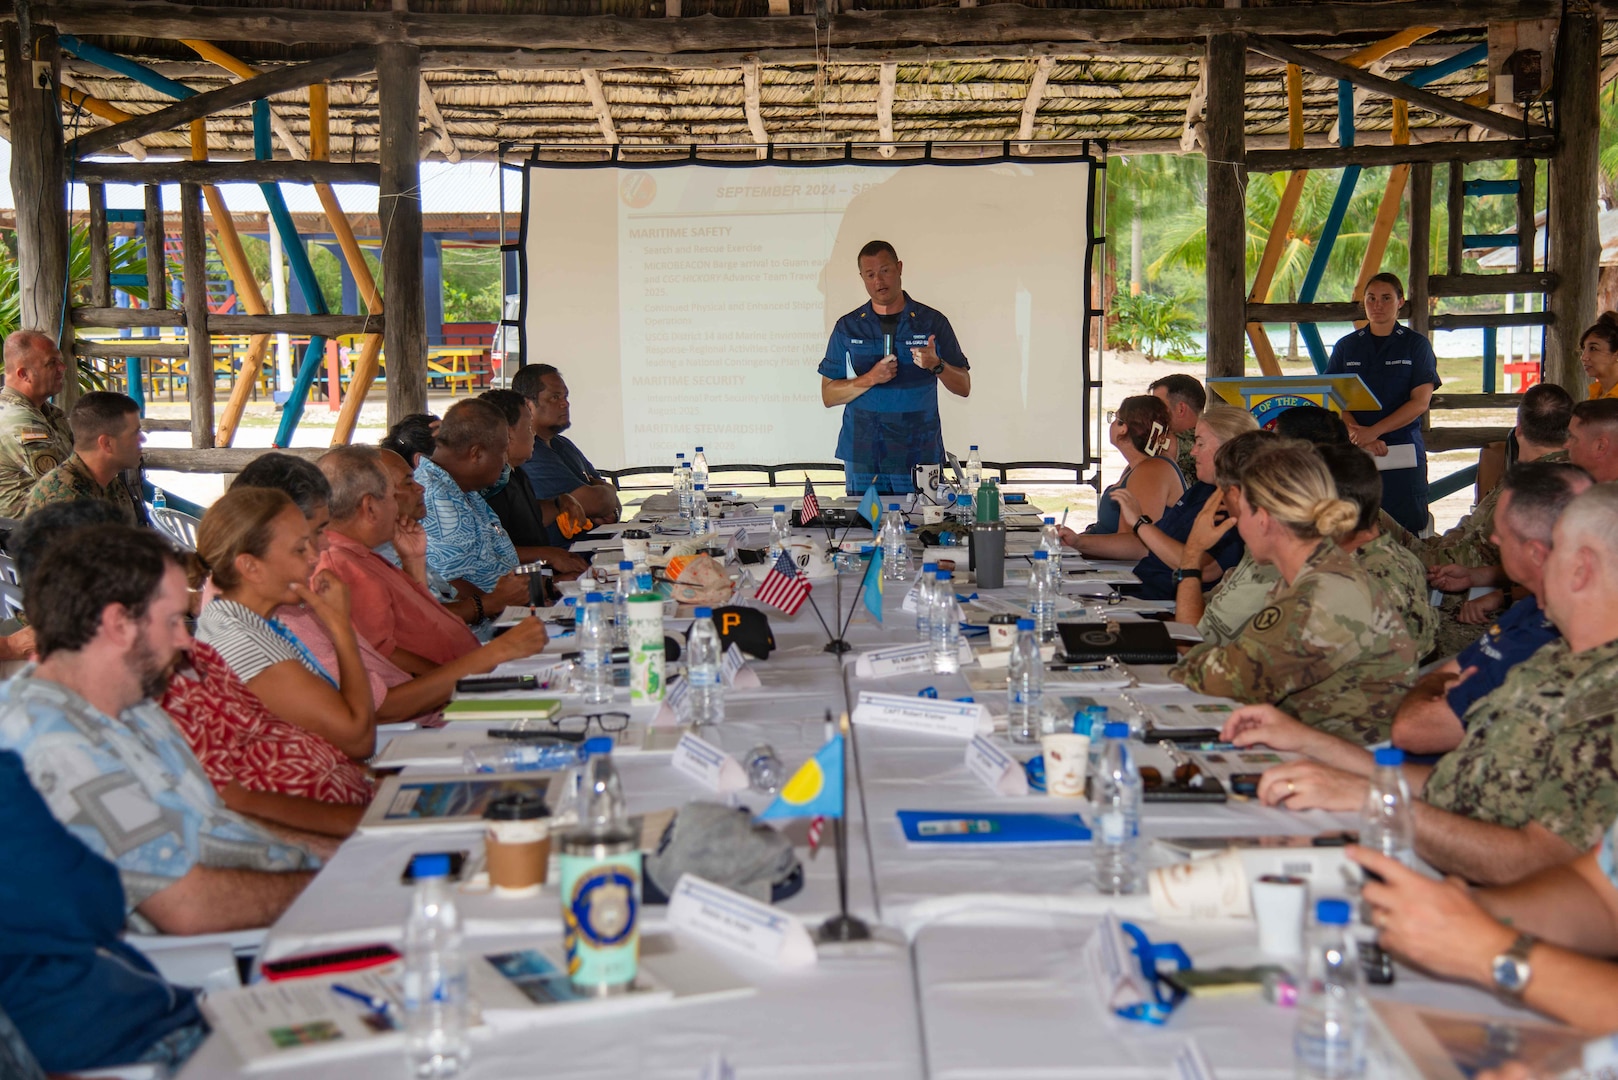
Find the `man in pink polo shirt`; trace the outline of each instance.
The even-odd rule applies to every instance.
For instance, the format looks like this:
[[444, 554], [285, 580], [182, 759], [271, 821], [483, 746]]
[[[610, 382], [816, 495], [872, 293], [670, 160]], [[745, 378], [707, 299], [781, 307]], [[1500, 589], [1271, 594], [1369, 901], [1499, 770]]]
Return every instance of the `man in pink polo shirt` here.
[[333, 572], [344, 581], [350, 591], [352, 620], [359, 634], [400, 668], [418, 676], [478, 649], [479, 643], [463, 621], [447, 610], [424, 585], [374, 552], [372, 548], [393, 541], [402, 559], [423, 558], [424, 552], [404, 550], [412, 546], [396, 536], [401, 509], [376, 447], [354, 445], [335, 448], [321, 458], [318, 466], [331, 484], [329, 544], [318, 565]]

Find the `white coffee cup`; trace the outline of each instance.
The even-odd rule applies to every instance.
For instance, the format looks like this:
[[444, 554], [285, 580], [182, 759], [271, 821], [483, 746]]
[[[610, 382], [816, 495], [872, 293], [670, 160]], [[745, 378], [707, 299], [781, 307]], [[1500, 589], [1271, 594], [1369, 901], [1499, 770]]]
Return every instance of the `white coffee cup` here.
[[1088, 736], [1069, 733], [1057, 733], [1043, 736], [1041, 742], [1045, 771], [1046, 794], [1056, 797], [1083, 797], [1089, 756], [1090, 740]]
[[1263, 875], [1252, 882], [1250, 888], [1253, 910], [1258, 926], [1260, 949], [1268, 955], [1285, 957], [1301, 956], [1303, 951], [1303, 935], [1310, 891], [1304, 878], [1282, 875]]
[[1159, 918], [1206, 919], [1246, 917], [1251, 909], [1247, 879], [1239, 852], [1226, 851], [1213, 856], [1154, 868], [1147, 877], [1154, 914]]
[[989, 644], [992, 649], [1010, 649], [1015, 642], [1017, 631], [1017, 615], [1000, 613], [990, 616], [988, 623], [989, 635]]

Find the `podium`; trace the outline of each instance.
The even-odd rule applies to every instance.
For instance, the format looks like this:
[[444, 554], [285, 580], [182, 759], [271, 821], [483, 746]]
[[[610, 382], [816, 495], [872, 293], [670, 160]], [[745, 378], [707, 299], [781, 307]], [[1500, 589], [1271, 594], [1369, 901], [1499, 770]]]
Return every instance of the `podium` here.
[[1262, 427], [1268, 427], [1283, 412], [1291, 408], [1308, 405], [1320, 406], [1336, 413], [1380, 409], [1380, 403], [1358, 375], [1298, 375], [1290, 376], [1228, 377], [1207, 380], [1208, 388], [1226, 402], [1248, 409]]

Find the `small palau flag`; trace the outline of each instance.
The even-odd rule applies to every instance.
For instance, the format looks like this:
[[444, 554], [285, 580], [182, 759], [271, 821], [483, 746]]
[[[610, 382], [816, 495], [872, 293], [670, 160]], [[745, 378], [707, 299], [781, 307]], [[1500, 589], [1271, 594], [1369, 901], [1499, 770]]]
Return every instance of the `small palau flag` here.
[[878, 535], [880, 530], [882, 513], [882, 505], [878, 497], [874, 479], [868, 487], [861, 499], [857, 512], [870, 522], [874, 537]]
[[862, 595], [864, 605], [878, 624], [883, 622], [882, 606], [883, 592], [883, 553], [879, 547], [872, 552], [870, 565], [865, 577]]
[[834, 736], [788, 780], [773, 803], [759, 816], [763, 819], [805, 817], [841, 818], [843, 814], [844, 770], [844, 736], [840, 733]]

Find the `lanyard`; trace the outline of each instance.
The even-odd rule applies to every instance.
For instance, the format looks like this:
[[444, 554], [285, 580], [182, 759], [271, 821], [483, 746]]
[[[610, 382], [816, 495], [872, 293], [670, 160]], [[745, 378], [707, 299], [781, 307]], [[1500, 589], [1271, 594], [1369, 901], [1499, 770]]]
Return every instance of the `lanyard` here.
[[283, 639], [299, 654], [305, 665], [328, 682], [335, 689], [339, 689], [337, 681], [333, 679], [300, 639], [276, 619], [270, 618], [264, 620], [273, 632]]

